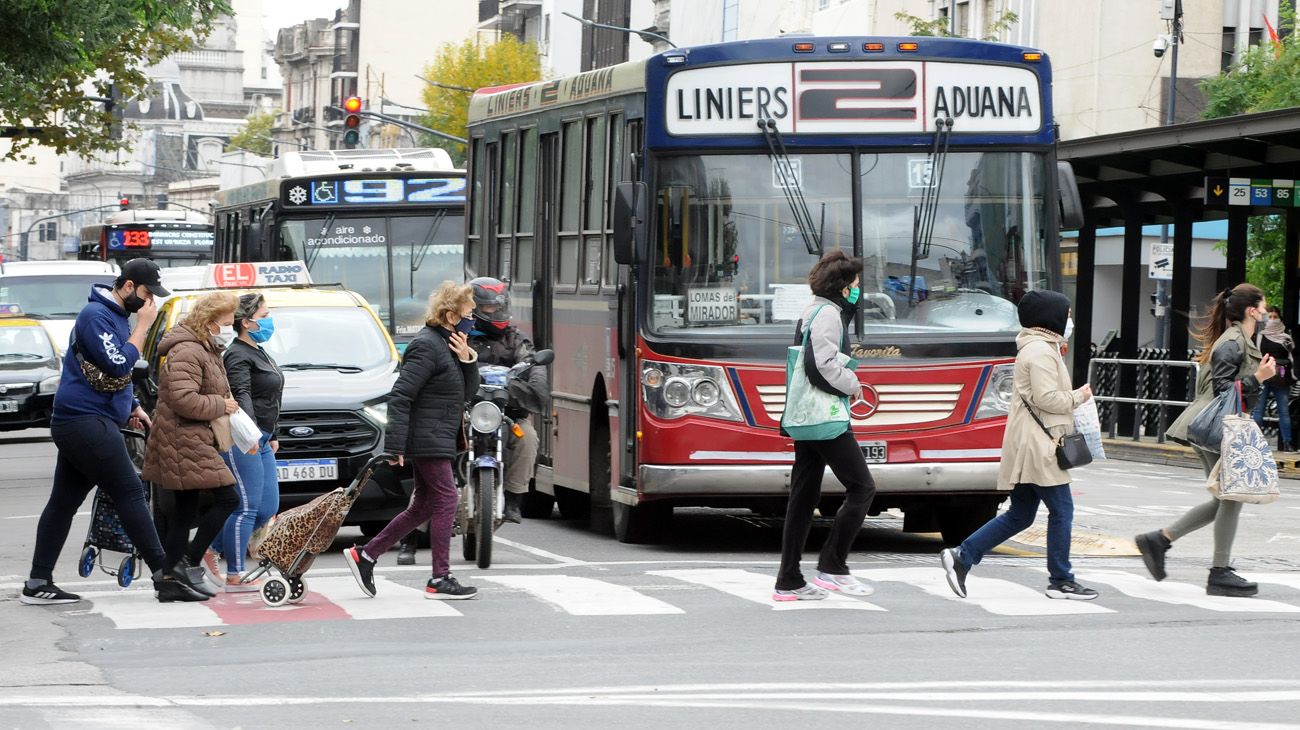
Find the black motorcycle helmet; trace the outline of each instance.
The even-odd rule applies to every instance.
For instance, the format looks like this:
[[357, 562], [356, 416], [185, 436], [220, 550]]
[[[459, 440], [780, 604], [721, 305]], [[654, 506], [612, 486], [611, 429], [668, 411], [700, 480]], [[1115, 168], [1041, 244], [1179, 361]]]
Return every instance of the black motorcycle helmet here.
[[507, 284], [497, 279], [489, 277], [479, 277], [470, 281], [475, 306], [473, 316], [481, 325], [503, 330], [509, 325], [511, 319], [509, 294]]

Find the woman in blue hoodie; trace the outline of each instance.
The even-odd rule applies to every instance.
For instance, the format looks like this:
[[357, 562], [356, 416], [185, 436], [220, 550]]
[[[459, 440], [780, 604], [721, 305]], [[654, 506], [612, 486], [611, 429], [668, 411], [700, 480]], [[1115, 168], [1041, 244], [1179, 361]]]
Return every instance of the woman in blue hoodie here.
[[[171, 294], [161, 285], [158, 264], [143, 258], [126, 262], [113, 286], [98, 284], [91, 289], [87, 304], [78, 315], [64, 360], [52, 415], [51, 436], [58, 450], [51, 495], [38, 523], [31, 571], [21, 593], [20, 602], [36, 605], [77, 603], [81, 597], [58, 588], [53, 582], [53, 569], [66, 541], [74, 516], [96, 484], [111, 497], [127, 534], [153, 572], [156, 586], [165, 580], [166, 558], [146, 503], [145, 493], [119, 429], [128, 423], [135, 428], [150, 425], [150, 419], [132, 396], [131, 376], [146, 334], [158, 316], [153, 297]], [[185, 592], [201, 596], [185, 576], [175, 576]], [[136, 328], [130, 329], [129, 314], [137, 314]]]

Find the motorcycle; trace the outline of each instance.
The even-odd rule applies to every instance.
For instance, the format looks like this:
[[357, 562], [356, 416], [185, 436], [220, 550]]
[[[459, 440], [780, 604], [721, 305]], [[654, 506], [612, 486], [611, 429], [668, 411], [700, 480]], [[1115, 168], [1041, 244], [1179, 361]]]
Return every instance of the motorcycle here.
[[479, 568], [486, 569], [491, 565], [493, 532], [502, 522], [504, 501], [503, 462], [507, 439], [522, 438], [522, 431], [506, 413], [509, 406], [521, 406], [512, 390], [526, 382], [528, 373], [533, 367], [549, 365], [555, 358], [552, 350], [539, 350], [530, 359], [512, 366], [479, 365], [482, 384], [467, 405], [466, 418], [469, 427], [468, 448], [461, 456], [458, 472], [459, 490], [455, 530], [462, 538], [462, 552], [465, 560], [474, 560]]

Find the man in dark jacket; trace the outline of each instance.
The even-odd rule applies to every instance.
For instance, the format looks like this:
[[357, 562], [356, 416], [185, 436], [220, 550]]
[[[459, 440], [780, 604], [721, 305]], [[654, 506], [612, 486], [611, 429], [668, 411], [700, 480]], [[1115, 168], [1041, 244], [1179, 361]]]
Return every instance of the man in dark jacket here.
[[[75, 514], [96, 484], [111, 498], [129, 538], [154, 573], [156, 584], [168, 566], [146, 502], [145, 489], [137, 474], [119, 428], [126, 424], [138, 429], [152, 424], [132, 394], [130, 379], [146, 334], [158, 316], [153, 297], [170, 295], [161, 284], [159, 266], [146, 259], [134, 259], [125, 263], [113, 286], [95, 285], [77, 318], [68, 345], [52, 414], [51, 435], [58, 450], [52, 492], [38, 523], [31, 573], [21, 592], [20, 602], [35, 605], [62, 604], [80, 601], [80, 596], [59, 589], [53, 582], [53, 569], [66, 541]], [[191, 599], [203, 596], [184, 575], [175, 576]], [[137, 314], [135, 329], [129, 328], [129, 314]]]

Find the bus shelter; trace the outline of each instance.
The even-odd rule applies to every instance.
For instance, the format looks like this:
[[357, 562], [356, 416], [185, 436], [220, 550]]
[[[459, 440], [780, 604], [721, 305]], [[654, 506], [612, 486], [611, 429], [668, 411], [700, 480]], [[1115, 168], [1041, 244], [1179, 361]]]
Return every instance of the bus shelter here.
[[[1073, 368], [1076, 385], [1086, 381], [1094, 333], [1117, 329], [1119, 359], [1137, 359], [1140, 345], [1138, 337], [1140, 317], [1151, 316], [1142, 293], [1142, 281], [1149, 273], [1142, 263], [1143, 225], [1171, 225], [1172, 259], [1169, 304], [1169, 360], [1186, 359], [1189, 344], [1192, 240], [1194, 222], [1227, 219], [1225, 286], [1246, 279], [1248, 223], [1252, 216], [1277, 214], [1285, 218], [1284, 294], [1281, 303], [1284, 321], [1293, 326], [1300, 320], [1300, 189], [1300, 109], [1289, 109], [1098, 136], [1061, 143], [1058, 158], [1072, 164], [1084, 205], [1084, 224], [1078, 233], [1078, 279], [1074, 315], [1076, 330]], [[1093, 322], [1097, 229], [1116, 227], [1124, 229], [1120, 322]], [[1136, 375], [1120, 376], [1119, 396], [1136, 395]], [[1132, 430], [1133, 408], [1120, 407], [1121, 429]]]

